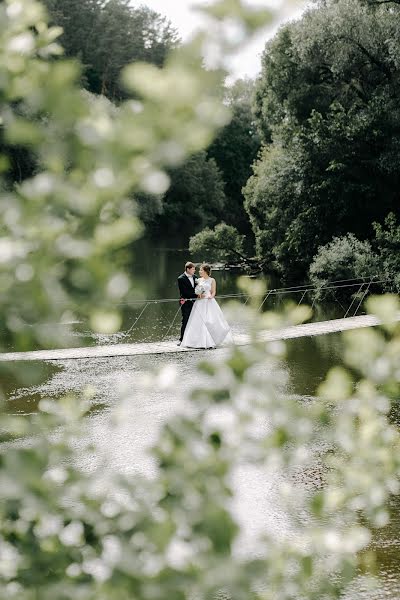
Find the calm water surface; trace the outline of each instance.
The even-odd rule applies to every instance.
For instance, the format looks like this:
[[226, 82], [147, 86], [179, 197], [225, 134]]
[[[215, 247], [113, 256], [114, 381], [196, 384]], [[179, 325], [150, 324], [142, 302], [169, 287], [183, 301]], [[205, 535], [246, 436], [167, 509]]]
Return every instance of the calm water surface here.
[[[114, 467], [122, 472], [141, 472], [151, 477], [154, 464], [146, 451], [156, 440], [160, 428], [172, 414], [180, 409], [191, 389], [202, 383], [195, 366], [200, 359], [211, 356], [220, 357], [228, 350], [220, 349], [211, 351], [179, 354], [60, 361], [43, 365], [37, 382], [34, 378], [38, 370], [33, 363], [23, 365], [28, 380], [35, 383], [19, 388], [10, 376], [7, 384], [9, 395], [8, 408], [11, 413], [22, 415], [34, 412], [41, 397], [57, 397], [68, 391], [78, 391], [89, 385], [97, 389], [92, 412], [85, 422], [86, 434], [96, 445], [99, 455], [106, 452]], [[280, 509], [275, 490], [277, 474], [267, 474], [257, 469], [246, 468], [237, 471], [234, 484], [239, 493], [233, 509], [245, 532], [239, 543], [243, 551], [251, 551], [255, 530], [262, 528], [277, 533], [290, 529], [290, 517]], [[298, 396], [300, 401], [314, 397], [316, 389], [330, 367], [340, 361], [341, 351], [340, 335], [330, 334], [325, 336], [292, 340], [288, 343], [287, 361], [282, 367], [287, 373], [287, 393]], [[372, 545], [377, 552], [379, 583], [376, 590], [364, 590], [361, 582], [346, 598], [375, 600], [400, 598], [400, 506], [398, 501], [393, 501], [391, 507], [391, 521], [389, 525], [375, 533]], [[134, 275], [138, 289], [145, 298], [176, 298], [176, 279], [189, 255], [177, 250], [151, 248], [145, 241], [138, 248]], [[166, 333], [179, 307], [176, 303], [169, 305], [155, 305], [151, 307], [137, 330], [115, 339], [101, 340], [105, 342], [161, 339]], [[177, 365], [179, 384], [173, 391], [159, 390], [150, 394], [132, 393], [138, 386], [138, 381], [144, 371], [161, 367], [173, 363]], [[216, 270], [215, 274], [220, 294], [238, 293], [237, 275]], [[121, 394], [131, 398], [128, 412], [117, 427], [111, 416]], [[125, 311], [125, 328], [128, 332], [144, 305], [127, 307]], [[82, 456], [82, 462], [90, 469], [96, 457]], [[179, 314], [175, 325], [169, 333], [172, 340], [178, 333]], [[275, 298], [272, 303], [279, 304], [280, 300]]]

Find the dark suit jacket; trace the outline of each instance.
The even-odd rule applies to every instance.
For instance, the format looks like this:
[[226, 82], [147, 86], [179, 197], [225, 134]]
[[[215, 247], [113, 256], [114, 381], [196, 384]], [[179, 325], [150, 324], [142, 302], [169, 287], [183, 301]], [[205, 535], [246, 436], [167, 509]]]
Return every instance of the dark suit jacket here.
[[178, 277], [178, 282], [180, 297], [185, 299], [192, 298], [194, 299], [198, 297], [194, 291], [197, 283], [197, 278], [194, 274], [193, 280], [194, 278], [194, 287], [192, 286], [190, 281], [184, 272], [183, 274]]

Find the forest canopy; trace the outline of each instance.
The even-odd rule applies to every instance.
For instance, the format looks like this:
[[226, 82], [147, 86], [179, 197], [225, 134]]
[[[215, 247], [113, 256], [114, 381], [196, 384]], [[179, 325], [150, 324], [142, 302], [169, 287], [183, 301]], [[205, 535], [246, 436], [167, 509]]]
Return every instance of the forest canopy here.
[[284, 25], [266, 46], [262, 59], [262, 72], [257, 81], [254, 103], [255, 116], [263, 139], [264, 149], [245, 188], [246, 206], [256, 238], [257, 253], [271, 258], [279, 272], [288, 280], [303, 279], [318, 248], [330, 242], [333, 237], [351, 233], [361, 240], [372, 240], [374, 233], [373, 222], [382, 223], [391, 211], [398, 217], [400, 202], [400, 42], [398, 34], [400, 27], [400, 8], [396, 2], [381, 3], [340, 0], [319, 3], [304, 14], [300, 20]]

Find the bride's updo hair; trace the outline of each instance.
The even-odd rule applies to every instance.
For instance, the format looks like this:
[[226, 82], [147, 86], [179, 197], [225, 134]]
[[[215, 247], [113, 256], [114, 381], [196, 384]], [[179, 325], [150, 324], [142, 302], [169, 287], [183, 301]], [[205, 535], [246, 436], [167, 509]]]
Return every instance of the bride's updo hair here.
[[211, 270], [211, 266], [209, 264], [205, 263], [204, 262], [201, 266], [201, 267], [208, 275], [209, 276], [210, 276]]

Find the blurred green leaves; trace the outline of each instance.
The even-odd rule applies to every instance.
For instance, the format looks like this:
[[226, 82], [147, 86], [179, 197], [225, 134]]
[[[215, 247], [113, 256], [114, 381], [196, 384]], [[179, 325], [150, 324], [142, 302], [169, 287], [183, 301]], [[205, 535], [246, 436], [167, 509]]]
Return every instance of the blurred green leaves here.
[[[165, 598], [213, 598], [219, 595], [237, 600], [276, 598], [332, 599], [339, 597], [359, 571], [359, 552], [368, 548], [372, 528], [385, 526], [390, 518], [386, 507], [390, 495], [400, 493], [400, 435], [387, 416], [391, 405], [380, 379], [368, 372], [372, 355], [389, 365], [399, 358], [399, 328], [379, 329], [367, 340], [356, 331], [346, 333], [345, 349], [351, 358], [351, 376], [344, 368], [332, 370], [321, 387], [321, 396], [305, 402], [284, 393], [278, 360], [263, 344], [231, 349], [202, 367], [202, 384], [185, 403], [184, 410], [163, 426], [153, 452], [154, 472], [150, 478], [117, 474], [113, 461], [83, 436], [82, 422], [92, 391], [80, 399], [68, 397], [61, 401], [41, 400], [40, 413], [22, 430], [13, 417], [1, 422], [15, 438], [30, 433], [29, 448], [16, 441], [2, 448], [0, 478], [0, 598], [8, 598], [15, 589], [20, 600], [60, 598], [90, 600], [102, 598], [161, 600]], [[232, 509], [241, 497], [237, 485], [239, 473], [249, 473], [273, 489], [274, 506], [285, 514], [282, 531], [263, 522], [251, 530], [255, 554], [239, 552], [244, 527]], [[116, 435], [139, 390], [140, 386], [126, 395], [112, 416]], [[141, 391], [174, 385], [172, 374], [162, 373]], [[399, 370], [386, 368], [385, 386], [399, 386]], [[81, 457], [100, 454], [91, 470], [80, 468]], [[246, 306], [246, 321], [253, 319], [260, 325], [257, 311]], [[363, 562], [365, 576], [373, 563], [372, 548], [368, 549], [368, 562]], [[285, 319], [297, 320], [288, 307]], [[313, 485], [306, 485], [308, 472]], [[390, 301], [383, 297], [382, 306]]]

